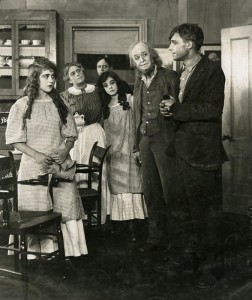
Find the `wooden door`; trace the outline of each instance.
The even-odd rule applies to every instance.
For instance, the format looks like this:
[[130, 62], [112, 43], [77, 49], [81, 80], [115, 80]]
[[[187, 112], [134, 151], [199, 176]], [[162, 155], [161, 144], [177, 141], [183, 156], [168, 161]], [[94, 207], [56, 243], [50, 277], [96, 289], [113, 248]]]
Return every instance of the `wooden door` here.
[[221, 33], [222, 53], [222, 67], [226, 77], [225, 94], [225, 102], [223, 116], [223, 137], [224, 145], [230, 160], [223, 165], [223, 211], [241, 214], [247, 214], [248, 206], [252, 204], [252, 26], [246, 26], [223, 29]]

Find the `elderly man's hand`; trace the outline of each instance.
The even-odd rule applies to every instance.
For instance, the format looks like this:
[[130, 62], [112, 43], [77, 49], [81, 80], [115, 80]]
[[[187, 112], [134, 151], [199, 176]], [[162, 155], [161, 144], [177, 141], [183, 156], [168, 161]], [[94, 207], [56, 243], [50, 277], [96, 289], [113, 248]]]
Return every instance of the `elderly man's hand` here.
[[163, 116], [167, 117], [172, 116], [172, 113], [169, 112], [170, 108], [173, 103], [175, 103], [175, 100], [171, 95], [170, 98], [165, 100], [162, 100], [159, 106], [160, 106], [160, 111]]
[[135, 161], [136, 165], [140, 167], [141, 165], [141, 159], [140, 152], [138, 151], [134, 153], [133, 152], [133, 157]]

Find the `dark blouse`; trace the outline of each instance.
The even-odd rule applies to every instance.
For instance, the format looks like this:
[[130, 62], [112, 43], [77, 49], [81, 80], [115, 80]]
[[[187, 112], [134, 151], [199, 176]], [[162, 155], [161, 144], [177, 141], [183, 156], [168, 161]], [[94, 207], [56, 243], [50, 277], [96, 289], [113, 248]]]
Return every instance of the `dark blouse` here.
[[76, 112], [81, 115], [82, 113], [84, 116], [85, 124], [88, 125], [98, 122], [98, 124], [101, 120], [102, 116], [102, 105], [97, 91], [96, 88], [93, 92], [89, 93], [83, 92], [82, 94], [78, 95], [71, 94], [68, 90], [65, 91], [60, 94], [62, 99], [66, 101], [69, 105], [72, 113], [75, 114]]

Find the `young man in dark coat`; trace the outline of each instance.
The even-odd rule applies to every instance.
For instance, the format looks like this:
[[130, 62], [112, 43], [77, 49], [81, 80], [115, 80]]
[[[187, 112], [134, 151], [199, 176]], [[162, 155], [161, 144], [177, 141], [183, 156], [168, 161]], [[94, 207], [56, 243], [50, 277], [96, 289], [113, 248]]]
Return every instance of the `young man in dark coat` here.
[[[221, 165], [228, 159], [223, 147], [221, 139], [221, 119], [224, 102], [224, 94], [225, 76], [220, 66], [199, 53], [203, 43], [204, 35], [201, 28], [195, 24], [185, 23], [174, 28], [170, 34], [170, 50], [175, 61], [182, 61], [183, 65], [180, 80], [179, 102], [173, 99], [163, 100], [160, 105], [160, 110], [163, 116], [174, 119], [176, 123], [176, 128], [173, 142], [175, 154], [172, 165], [173, 175], [174, 199], [171, 203], [170, 211], [177, 229], [175, 232], [180, 235], [180, 248], [178, 252], [182, 259], [178, 259], [178, 255], [155, 267], [155, 271], [168, 272], [172, 269], [183, 269], [186, 260], [185, 253], [190, 253], [194, 259], [194, 265], [198, 266], [209, 259], [209, 245], [208, 241], [210, 225], [210, 213], [220, 198], [217, 192], [217, 180]], [[211, 273], [204, 272], [197, 283], [199, 287], [206, 287], [215, 281]]]

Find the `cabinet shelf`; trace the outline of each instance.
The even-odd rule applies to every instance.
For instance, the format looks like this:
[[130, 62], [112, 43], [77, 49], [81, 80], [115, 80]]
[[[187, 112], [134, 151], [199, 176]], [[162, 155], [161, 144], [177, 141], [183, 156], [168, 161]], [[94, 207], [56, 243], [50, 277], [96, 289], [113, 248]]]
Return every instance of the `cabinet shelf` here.
[[41, 56], [45, 56], [45, 46], [25, 46], [27, 47], [21, 46], [23, 47], [20, 47], [19, 55], [22, 56], [37, 56], [37, 57]]
[[0, 55], [7, 56], [11, 56], [12, 54], [12, 47], [10, 46], [0, 46]]
[[0, 77], [3, 76], [12, 76], [12, 68], [10, 67], [0, 67]]
[[36, 47], [40, 48], [44, 48], [45, 46], [43, 44], [37, 45], [29, 45], [31, 44], [27, 45], [19, 44], [19, 45], [22, 49], [23, 47], [26, 48], [38, 48]]
[[12, 29], [11, 25], [0, 25], [0, 31], [10, 31]]
[[38, 31], [44, 31], [45, 29], [45, 25], [35, 24], [31, 25], [24, 25], [20, 26], [20, 28], [19, 29], [23, 31], [30, 30], [35, 31], [33, 30]]
[[28, 75], [28, 69], [26, 68], [22, 68], [22, 66], [19, 70], [19, 76], [22, 77], [27, 77]]

